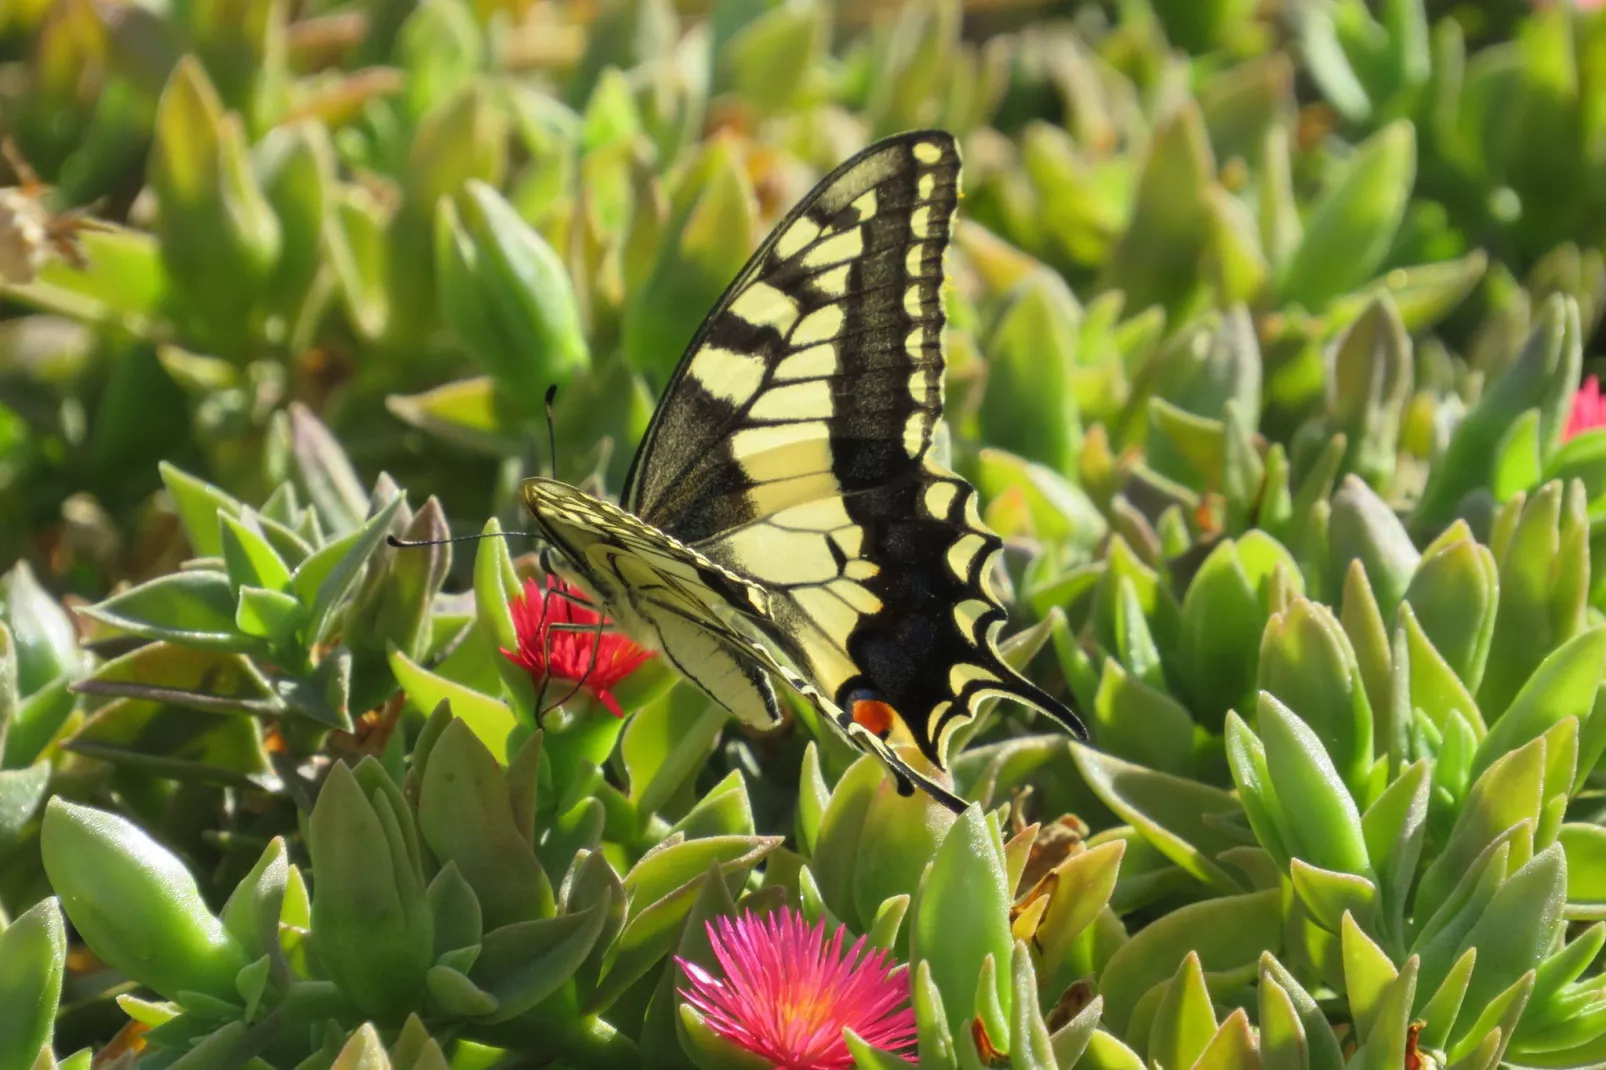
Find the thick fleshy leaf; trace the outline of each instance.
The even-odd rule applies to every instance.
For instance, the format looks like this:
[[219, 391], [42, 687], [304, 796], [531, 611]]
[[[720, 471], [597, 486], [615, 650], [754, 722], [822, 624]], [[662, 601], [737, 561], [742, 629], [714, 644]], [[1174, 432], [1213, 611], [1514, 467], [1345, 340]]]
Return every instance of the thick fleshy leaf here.
[[1080, 420], [1067, 380], [1076, 362], [1078, 306], [1068, 287], [1057, 274], [1043, 269], [1027, 277], [1016, 288], [986, 343], [988, 376], [978, 417], [984, 439], [1005, 450], [1057, 472], [1073, 471], [1080, 438]]
[[1277, 700], [1262, 692], [1258, 708], [1257, 722], [1266, 751], [1267, 769], [1288, 826], [1294, 836], [1293, 852], [1325, 868], [1369, 878], [1372, 873], [1356, 804], [1314, 732]]
[[1297, 858], [1292, 861], [1290, 872], [1293, 889], [1306, 906], [1312, 920], [1330, 932], [1338, 932], [1343, 917], [1350, 916], [1369, 928], [1375, 925], [1379, 894], [1375, 883], [1363, 877], [1322, 869], [1308, 864]]
[[1242, 890], [1240, 883], [1214, 862], [1217, 853], [1248, 842], [1227, 832], [1222, 822], [1208, 820], [1213, 817], [1232, 817], [1242, 812], [1240, 804], [1229, 794], [1206, 784], [1143, 768], [1100, 753], [1073, 741], [1070, 746], [1078, 770], [1104, 803], [1141, 832], [1145, 839], [1179, 866], [1203, 882], [1228, 894]]
[[1419, 625], [1413, 607], [1406, 603], [1401, 605], [1397, 615], [1396, 643], [1403, 645], [1403, 653], [1397, 651], [1395, 671], [1407, 674], [1409, 711], [1419, 711], [1442, 732], [1447, 732], [1450, 719], [1458, 717], [1470, 726], [1476, 736], [1483, 736], [1485, 723], [1478, 705], [1453, 668], [1443, 657]]
[[130, 821], [56, 797], [47, 808], [41, 842], [45, 869], [75, 930], [101, 959], [171, 1000], [187, 990], [225, 1000], [235, 994], [235, 975], [248, 964], [243, 948], [207, 908], [193, 877], [179, 859]]
[[658, 812], [697, 775], [710, 759], [728, 716], [723, 709], [708, 702], [704, 694], [689, 687], [677, 687], [664, 694], [627, 721], [618, 750], [629, 779], [630, 797], [642, 813]]
[[1582, 486], [1576, 483], [1566, 487], [1554, 482], [1543, 485], [1529, 497], [1519, 496], [1507, 503], [1496, 517], [1489, 542], [1500, 570], [1500, 599], [1488, 667], [1477, 697], [1489, 721], [1497, 720], [1542, 661], [1560, 645], [1584, 629], [1589, 570], [1588, 519]]
[[1388, 700], [1391, 687], [1391, 661], [1389, 633], [1371, 586], [1363, 563], [1359, 559], [1351, 561], [1343, 577], [1339, 618], [1353, 650], [1374, 716], [1379, 721], [1373, 732], [1381, 750], [1391, 737], [1386, 727], [1390, 713]]
[[1126, 848], [1125, 841], [1116, 840], [1098, 845], [1072, 855], [1051, 872], [1052, 886], [1047, 892], [1048, 903], [1030, 936], [1041, 954], [1039, 971], [1046, 991], [1062, 989], [1078, 978], [1069, 975], [1078, 965], [1076, 953], [1078, 940], [1106, 907], [1113, 892]]
[[[1429, 531], [1448, 522], [1464, 496], [1474, 488], [1488, 485], [1501, 441], [1514, 421], [1526, 410], [1537, 407], [1541, 414], [1540, 447], [1547, 456], [1560, 437], [1567, 418], [1571, 394], [1579, 379], [1582, 356], [1577, 304], [1570, 299], [1554, 294], [1542, 304], [1531, 334], [1503, 374], [1483, 390], [1476, 404], [1456, 429], [1447, 451], [1432, 467], [1413, 518]], [[1497, 560], [1502, 554], [1495, 546]]]
[[552, 916], [554, 908], [553, 889], [528, 840], [519, 831], [509, 793], [508, 773], [465, 722], [455, 718], [445, 727], [424, 763], [417, 803], [418, 829], [436, 858], [454, 863], [477, 895], [488, 930]]
[[475, 360], [528, 419], [539, 418], [542, 397], [549, 383], [561, 385], [590, 362], [571, 281], [559, 257], [541, 236], [524, 221], [495, 188], [471, 179], [455, 199], [443, 196], [434, 210], [438, 300], [443, 318]]
[[1259, 985], [1259, 1055], [1262, 1066], [1268, 1070], [1308, 1070], [1310, 1063], [1304, 1026], [1287, 992], [1275, 980], [1262, 976]]
[[16, 918], [0, 934], [0, 1068], [7, 1070], [27, 1070], [51, 1040], [67, 962], [67, 936], [61, 908], [55, 897], [43, 900]]
[[1398, 121], [1387, 126], [1359, 145], [1311, 209], [1301, 242], [1277, 282], [1281, 298], [1314, 311], [1370, 278], [1388, 251], [1401, 220], [1415, 177], [1416, 142], [1413, 128], [1408, 122]]
[[310, 608], [305, 633], [309, 646], [325, 642], [332, 633], [349, 598], [355, 591], [371, 560], [383, 545], [393, 520], [404, 505], [404, 495], [396, 494], [350, 534], [326, 544], [297, 567], [290, 580], [291, 592]]
[[[1339, 1043], [1321, 1007], [1274, 955], [1267, 953], [1260, 958], [1259, 982], [1263, 992], [1267, 985], [1275, 985], [1287, 1002], [1280, 1048], [1281, 1057], [1292, 1063], [1301, 1054], [1298, 1064], [1308, 1066], [1309, 1070], [1340, 1070], [1345, 1062]], [[1267, 1052], [1263, 1031], [1263, 1056]], [[1266, 1020], [1262, 1018], [1262, 1028], [1264, 1032]], [[1268, 1058], [1267, 1066], [1274, 1065]]]
[[1353, 649], [1336, 617], [1322, 605], [1297, 598], [1286, 614], [1273, 614], [1262, 637], [1259, 673], [1259, 686], [1282, 701], [1315, 732], [1350, 791], [1359, 791], [1372, 762], [1372, 713]]
[[1395, 938], [1403, 937], [1402, 925], [1405, 919], [1406, 899], [1414, 879], [1424, 840], [1430, 787], [1428, 761], [1423, 759], [1405, 768], [1362, 815], [1362, 829], [1368, 853], [1377, 874], [1382, 909], [1379, 922], [1385, 935]]
[[[1159, 771], [1184, 777], [1190, 770], [1194, 751], [1194, 724], [1186, 708], [1165, 693], [1128, 674], [1119, 661], [1106, 659], [1092, 711], [1092, 725], [1101, 748], [1109, 753]], [[1140, 624], [1142, 616], [1127, 616]], [[1135, 600], [1124, 600], [1123, 605], [1135, 605]], [[1130, 584], [1123, 584], [1123, 592], [1130, 592]]]
[[1567, 886], [1566, 860], [1560, 845], [1554, 845], [1534, 855], [1531, 861], [1513, 873], [1500, 888], [1479, 921], [1465, 937], [1461, 950], [1477, 947], [1477, 960], [1466, 998], [1471, 1007], [1481, 1007], [1542, 962], [1561, 921]]
[[221, 651], [250, 652], [259, 649], [260, 641], [237, 631], [235, 624], [235, 597], [227, 576], [220, 572], [194, 570], [162, 576], [81, 611], [106, 624], [133, 635]]
[[[871, 797], [866, 813], [852, 874], [853, 914], [869, 925], [885, 902], [898, 895], [916, 896], [925, 868], [939, 856], [942, 845], [952, 833], [956, 819], [952, 812], [923, 792], [902, 795], [891, 777], [883, 776]], [[911, 929], [894, 944], [900, 958], [907, 952]], [[1006, 887], [1013, 892], [1014, 885], [1008, 881], [1006, 864]]]
[[1476, 948], [1469, 948], [1453, 965], [1438, 988], [1419, 1009], [1419, 1015], [1426, 1023], [1419, 1037], [1419, 1046], [1442, 1049], [1448, 1045], [1451, 1029], [1457, 1020], [1476, 961]]
[[1395, 512], [1368, 486], [1354, 475], [1346, 476], [1332, 500], [1332, 512], [1328, 527], [1331, 556], [1329, 575], [1337, 587], [1337, 579], [1346, 573], [1352, 561], [1358, 561], [1364, 568], [1373, 594], [1384, 618], [1388, 619], [1404, 595], [1421, 557]]
[[251, 660], [244, 656], [167, 642], [155, 642], [104, 663], [73, 687], [80, 693], [145, 699], [172, 703], [210, 712], [239, 712], [261, 715], [277, 714], [286, 706]]
[[1340, 933], [1344, 988], [1358, 1032], [1363, 1042], [1375, 1026], [1391, 987], [1401, 974], [1384, 951], [1370, 938], [1351, 915], [1342, 917]]
[[1214, 1010], [1198, 956], [1190, 951], [1183, 959], [1159, 1003], [1149, 1035], [1147, 1055], [1150, 1062], [1163, 1066], [1192, 1066], [1209, 1044], [1217, 1029]]
[[76, 753], [177, 780], [245, 788], [260, 786], [258, 779], [271, 769], [258, 722], [246, 717], [200, 712], [164, 702], [125, 698], [110, 702], [85, 719], [64, 746]]
[[990, 501], [1015, 492], [1022, 496], [1030, 523], [1029, 534], [1043, 541], [1062, 541], [1075, 548], [1092, 551], [1108, 532], [1108, 522], [1082, 487], [1053, 468], [990, 446], [979, 451], [976, 462], [975, 481], [984, 498]]
[[1297, 566], [1288, 552], [1263, 532], [1251, 532], [1238, 541], [1224, 540], [1210, 554], [1189, 585], [1182, 607], [1181, 657], [1195, 716], [1206, 728], [1222, 724], [1228, 709], [1248, 709], [1255, 693], [1261, 634], [1270, 615], [1269, 584], [1280, 565], [1287, 575], [1298, 575]]
[[817, 831], [814, 850], [810, 858], [811, 870], [817, 872], [821, 893], [832, 912], [862, 930], [866, 920], [855, 918], [853, 880], [866, 818], [872, 800], [885, 776], [883, 765], [867, 754], [853, 763], [835, 785]]
[[626, 876], [625, 885], [630, 904], [627, 923], [605, 960], [601, 982], [587, 1005], [597, 1011], [611, 1004], [677, 945], [685, 921], [715, 865], [728, 887], [740, 887], [754, 867], [780, 843], [779, 838], [731, 836], [665, 843], [646, 854]]
[[923, 960], [916, 963], [913, 969], [912, 1000], [918, 1032], [917, 1057], [919, 1065], [933, 1067], [937, 1070], [952, 1070], [957, 1064], [956, 1046], [950, 1029], [942, 995], [935, 982], [930, 961]]
[[[1009, 910], [1012, 903], [998, 830], [974, 804], [956, 820], [938, 848], [914, 901], [910, 919], [912, 962], [930, 963], [933, 979], [944, 992], [948, 1023], [954, 1036], [968, 1036], [970, 1021], [980, 1008], [973, 1005], [977, 977], [984, 959], [991, 955], [995, 963], [1010, 961], [1013, 943], [1009, 928]], [[1011, 998], [1007, 974], [996, 976], [994, 993], [1001, 1009], [1008, 1014]]]
[[1124, 1031], [1139, 998], [1154, 985], [1170, 977], [1190, 949], [1198, 955], [1202, 967], [1209, 973], [1235, 969], [1257, 962], [1262, 952], [1276, 948], [1282, 938], [1276, 928], [1261, 923], [1277, 911], [1279, 892], [1274, 890], [1224, 897], [1180, 907], [1143, 928], [1115, 952], [1099, 978], [1099, 988], [1106, 1001], [1106, 1019], [1114, 1028]]
[[192, 476], [164, 460], [158, 468], [191, 546], [197, 557], [216, 557], [222, 554], [219, 521], [220, 515], [238, 516], [243, 507], [240, 503], [218, 487]]
[[1567, 865], [1567, 907], [1570, 916], [1606, 915], [1606, 827], [1582, 823], [1565, 823], [1560, 828], [1559, 841], [1565, 853]]
[[1010, 981], [1012, 997], [1009, 1027], [1010, 1054], [1012, 1061], [1053, 1070], [1056, 1062], [1051, 1036], [1038, 1005], [1039, 990], [1030, 949], [1024, 941], [1016, 940], [1013, 946]]
[[622, 342], [625, 359], [631, 368], [666, 376], [707, 312], [740, 268], [754, 246], [757, 208], [750, 180], [731, 146], [719, 138], [708, 144], [674, 189], [669, 220], [652, 270], [632, 298], [624, 316]]
[[1560, 645], [1542, 662], [1480, 744], [1472, 768], [1472, 776], [1478, 776], [1498, 758], [1519, 748], [1569, 717], [1582, 721], [1589, 717], [1595, 702], [1597, 685], [1606, 673], [1606, 627], [1599, 627], [1583, 633]]
[[491, 696], [456, 683], [419, 666], [400, 652], [392, 650], [390, 656], [391, 669], [407, 695], [408, 705], [422, 715], [444, 702], [449, 702], [452, 714], [467, 724], [500, 761], [510, 758], [524, 731], [507, 704]]
[[1415, 912], [1420, 916], [1429, 915], [1442, 904], [1467, 872], [1472, 861], [1500, 836], [1521, 822], [1537, 823], [1542, 805], [1546, 755], [1545, 741], [1541, 737], [1498, 759], [1479, 777], [1470, 790], [1443, 851], [1422, 874], [1415, 898]]
[[1402, 1065], [1405, 1059], [1409, 1026], [1417, 981], [1417, 959], [1408, 959], [1398, 975], [1389, 982], [1378, 995], [1368, 1028], [1362, 1032], [1364, 1037], [1360, 1065], [1367, 1070], [1391, 1070]]
[[1223, 1022], [1193, 1065], [1194, 1070], [1259, 1070], [1262, 1064], [1255, 1033], [1244, 1008], [1236, 1008]]
[[1458, 521], [1426, 549], [1405, 593], [1423, 631], [1470, 692], [1476, 692], [1482, 678], [1493, 634], [1498, 593], [1498, 571], [1492, 552], [1475, 541], [1465, 523]]
[[488, 931], [482, 941], [482, 950], [470, 974], [473, 982], [496, 999], [498, 1005], [486, 1020], [492, 1022], [516, 1017], [545, 999], [570, 979], [591, 951], [608, 916], [608, 904], [598, 903], [576, 913], [518, 922]]
[[1210, 219], [1204, 195], [1216, 170], [1200, 109], [1190, 101], [1178, 108], [1155, 132], [1136, 190], [1133, 221], [1106, 264], [1100, 288], [1124, 290], [1132, 306], [1143, 307], [1158, 303], [1174, 314], [1187, 308], [1197, 293], [1199, 282], [1198, 262], [1208, 239]]

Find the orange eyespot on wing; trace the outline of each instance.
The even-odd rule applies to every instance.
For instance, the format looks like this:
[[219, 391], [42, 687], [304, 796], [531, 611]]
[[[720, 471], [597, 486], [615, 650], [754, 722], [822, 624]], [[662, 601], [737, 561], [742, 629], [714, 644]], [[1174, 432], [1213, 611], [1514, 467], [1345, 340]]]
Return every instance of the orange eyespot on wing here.
[[852, 708], [852, 718], [855, 723], [863, 727], [879, 738], [884, 740], [889, 736], [898, 720], [898, 716], [891, 706], [878, 700], [861, 699], [854, 702]]

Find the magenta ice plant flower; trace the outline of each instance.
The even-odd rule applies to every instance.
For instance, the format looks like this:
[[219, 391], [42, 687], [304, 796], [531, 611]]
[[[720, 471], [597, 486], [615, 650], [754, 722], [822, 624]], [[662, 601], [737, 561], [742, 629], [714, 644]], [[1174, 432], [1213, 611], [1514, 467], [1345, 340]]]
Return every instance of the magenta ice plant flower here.
[[680, 992], [715, 1034], [775, 1064], [778, 1070], [844, 1070], [854, 1064], [842, 1033], [846, 1026], [868, 1043], [913, 1061], [912, 1047], [917, 1036], [907, 972], [885, 949], [869, 949], [863, 936], [844, 949], [847, 932], [841, 925], [828, 938], [823, 921], [810, 926], [800, 914], [784, 908], [776, 914], [719, 918], [706, 924], [707, 933], [723, 976], [718, 977], [694, 963], [676, 957], [690, 983]]
[[1606, 425], [1606, 398], [1602, 395], [1599, 381], [1596, 376], [1589, 376], [1575, 393], [1567, 422], [1563, 432], [1563, 440], [1569, 439], [1580, 433]]

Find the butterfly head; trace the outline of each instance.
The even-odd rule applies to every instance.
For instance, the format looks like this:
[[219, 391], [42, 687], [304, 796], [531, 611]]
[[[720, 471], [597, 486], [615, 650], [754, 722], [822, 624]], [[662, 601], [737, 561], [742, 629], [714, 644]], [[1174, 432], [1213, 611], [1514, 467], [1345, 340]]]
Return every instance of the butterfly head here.
[[567, 552], [573, 548], [575, 535], [595, 532], [608, 526], [621, 511], [572, 485], [559, 480], [545, 477], [532, 477], [524, 480], [520, 486], [521, 499], [531, 514], [541, 534], [561, 552]]

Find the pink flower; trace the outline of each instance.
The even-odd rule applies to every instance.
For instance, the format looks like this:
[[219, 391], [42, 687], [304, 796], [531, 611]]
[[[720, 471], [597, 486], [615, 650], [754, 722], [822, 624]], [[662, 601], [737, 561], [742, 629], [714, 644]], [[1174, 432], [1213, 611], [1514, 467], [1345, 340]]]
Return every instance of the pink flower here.
[[603, 618], [598, 632], [599, 613], [584, 604], [583, 594], [554, 576], [548, 576], [544, 587], [533, 577], [525, 580], [522, 594], [514, 597], [509, 605], [517, 637], [517, 651], [500, 648], [504, 657], [526, 669], [539, 690], [548, 680], [566, 681], [592, 693], [616, 718], [623, 713], [611, 690], [654, 655], [617, 632], [608, 630], [609, 621]]
[[1564, 441], [1582, 432], [1606, 426], [1606, 399], [1602, 395], [1597, 376], [1589, 376], [1575, 393], [1568, 421], [1563, 432]]
[[910, 996], [907, 971], [883, 949], [868, 950], [863, 936], [844, 951], [845, 927], [839, 927], [827, 941], [823, 921], [811, 927], [801, 916], [784, 907], [778, 915], [744, 915], [734, 919], [722, 917], [707, 924], [707, 933], [725, 978], [717, 978], [696, 964], [676, 957], [691, 983], [680, 993], [716, 1034], [776, 1064], [777, 1070], [841, 1070], [854, 1064], [842, 1034], [847, 1026], [866, 1042], [914, 1061], [913, 1053], [899, 1051], [912, 1047], [916, 1038], [915, 1012], [906, 1005]]

